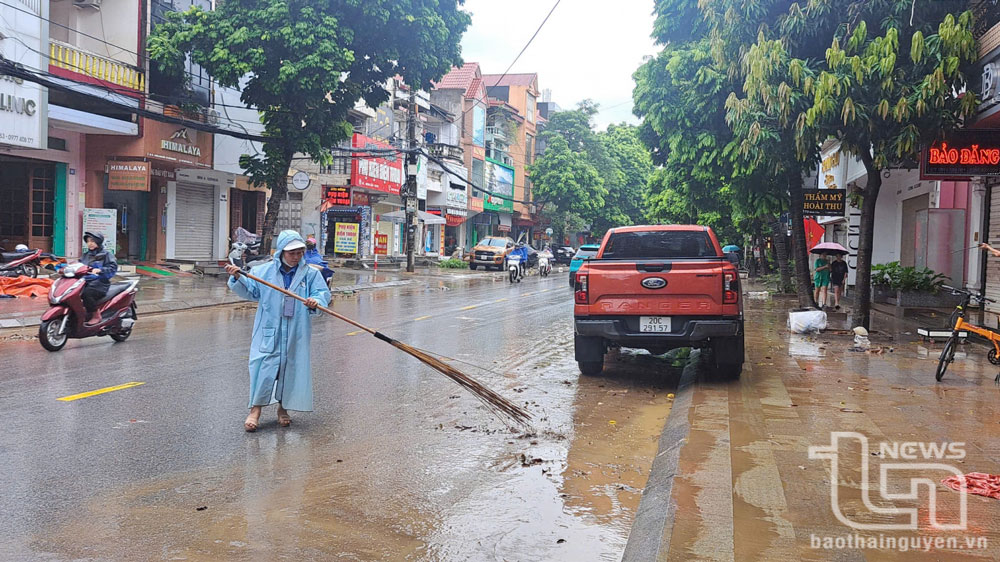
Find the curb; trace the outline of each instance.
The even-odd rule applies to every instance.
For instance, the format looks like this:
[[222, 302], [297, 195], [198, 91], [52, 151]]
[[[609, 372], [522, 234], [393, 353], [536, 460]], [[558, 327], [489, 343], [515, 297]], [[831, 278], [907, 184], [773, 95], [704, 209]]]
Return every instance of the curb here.
[[652, 560], [665, 560], [669, 549], [677, 505], [671, 499], [673, 481], [678, 469], [681, 448], [686, 444], [690, 429], [689, 416], [699, 361], [690, 361], [681, 376], [673, 403], [658, 444], [658, 449], [631, 528], [621, 562], [644, 562]]

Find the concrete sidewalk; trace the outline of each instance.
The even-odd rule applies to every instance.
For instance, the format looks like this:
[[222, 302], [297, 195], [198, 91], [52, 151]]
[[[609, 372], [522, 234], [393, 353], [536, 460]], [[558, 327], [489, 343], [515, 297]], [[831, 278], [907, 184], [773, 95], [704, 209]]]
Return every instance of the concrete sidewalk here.
[[[967, 494], [968, 531], [943, 531], [930, 526], [935, 498], [939, 523], [952, 524], [959, 520], [960, 494], [938, 483], [952, 473], [917, 463], [908, 471], [896, 469], [892, 476], [880, 476], [880, 467], [923, 461], [882, 457], [880, 443], [954, 443], [963, 446], [964, 458], [924, 460], [948, 465], [960, 472], [1000, 473], [1000, 434], [995, 430], [1000, 411], [994, 380], [998, 369], [987, 362], [985, 346], [963, 345], [941, 383], [934, 381], [942, 341], [933, 346], [893, 330], [890, 319], [873, 326], [874, 352], [854, 352], [851, 335], [827, 333], [807, 337], [787, 333], [784, 313], [795, 304], [789, 298], [747, 302], [747, 363], [738, 381], [717, 380], [705, 369], [686, 371], [664, 429], [623, 560], [1000, 560], [1000, 520], [996, 516], [998, 500]], [[932, 489], [921, 488], [918, 498], [884, 498], [878, 489], [883, 477], [890, 492], [905, 492], [913, 476], [927, 479]], [[834, 445], [836, 460], [810, 457], [810, 448]], [[860, 439], [835, 439], [832, 432], [853, 432], [869, 442], [869, 453], [863, 453]], [[866, 538], [869, 546], [841, 548], [841, 538]], [[878, 527], [889, 523], [907, 525], [909, 513], [919, 514], [913, 529]], [[908, 551], [886, 545], [903, 540], [922, 542]], [[870, 511], [869, 500], [879, 507], [900, 509], [895, 515]], [[859, 525], [876, 525], [857, 531], [837, 517]], [[948, 543], [924, 549], [924, 539]], [[873, 485], [865, 498], [865, 483]], [[836, 512], [830, 498], [838, 498]]]
[[[136, 301], [140, 314], [159, 313], [246, 302], [227, 289], [226, 276], [217, 277], [207, 275], [160, 278], [141, 277]], [[492, 281], [501, 277], [503, 273], [472, 272], [468, 270], [453, 270], [437, 268], [419, 268], [413, 274], [397, 270], [370, 271], [341, 268], [335, 269], [333, 293], [340, 294], [371, 290], [389, 289], [421, 284]], [[45, 297], [33, 298], [0, 299], [0, 329], [21, 329], [40, 325], [41, 316], [49, 306]]]

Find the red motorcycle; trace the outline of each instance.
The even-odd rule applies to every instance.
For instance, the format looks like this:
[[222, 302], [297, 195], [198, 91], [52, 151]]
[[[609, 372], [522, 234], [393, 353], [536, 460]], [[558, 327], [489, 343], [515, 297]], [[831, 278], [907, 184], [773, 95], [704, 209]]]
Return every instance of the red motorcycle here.
[[19, 277], [17, 276], [37, 277], [42, 254], [41, 250], [29, 251], [26, 246], [19, 245], [16, 252], [7, 252], [0, 248], [0, 277]]
[[109, 336], [117, 342], [124, 342], [130, 335], [137, 317], [135, 298], [137, 291], [138, 280], [124, 283], [112, 283], [106, 295], [97, 305], [101, 320], [94, 324], [86, 323], [88, 316], [82, 298], [83, 290], [86, 284], [84, 277], [91, 269], [84, 264], [75, 262], [61, 269], [59, 278], [52, 286], [48, 296], [51, 307], [41, 318], [42, 322], [39, 329], [39, 339], [43, 347], [49, 351], [60, 351], [70, 338], [80, 339], [93, 336]]

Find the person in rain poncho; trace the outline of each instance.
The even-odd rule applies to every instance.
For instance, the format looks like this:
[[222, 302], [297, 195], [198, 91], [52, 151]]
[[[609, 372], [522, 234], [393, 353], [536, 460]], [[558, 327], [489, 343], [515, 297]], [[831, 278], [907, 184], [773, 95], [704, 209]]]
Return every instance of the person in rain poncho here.
[[245, 277], [236, 266], [227, 265], [226, 270], [231, 275], [228, 285], [235, 293], [246, 299], [259, 302], [253, 329], [249, 361], [250, 387], [250, 413], [245, 422], [246, 432], [256, 431], [263, 406], [278, 403], [277, 415], [280, 426], [287, 427], [292, 422], [287, 410], [302, 411], [313, 411], [313, 396], [310, 360], [311, 316], [319, 314], [315, 307], [329, 305], [331, 295], [319, 271], [307, 266], [303, 259], [306, 245], [301, 235], [289, 229], [278, 234], [274, 261], [254, 267], [251, 272], [254, 276], [293, 292], [308, 300], [305, 304]]

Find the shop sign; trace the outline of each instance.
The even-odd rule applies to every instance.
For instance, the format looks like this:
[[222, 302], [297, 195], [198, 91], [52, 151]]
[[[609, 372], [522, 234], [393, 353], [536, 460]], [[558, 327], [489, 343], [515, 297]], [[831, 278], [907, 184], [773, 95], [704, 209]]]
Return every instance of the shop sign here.
[[469, 199], [469, 209], [477, 213], [482, 213], [484, 210], [484, 203], [483, 199], [474, 197]]
[[8, 76], [0, 76], [0, 144], [39, 149], [47, 149], [47, 125], [44, 112], [41, 106], [41, 99], [45, 92], [33, 84], [25, 84], [21, 79]]
[[804, 189], [803, 215], [808, 216], [844, 216], [845, 212], [846, 194], [846, 189]]
[[189, 130], [185, 127], [177, 130], [171, 135], [170, 139], [165, 139], [161, 140], [161, 149], [172, 152], [185, 154], [197, 157], [202, 157], [201, 148], [194, 144], [190, 137]]
[[324, 190], [325, 195], [324, 197], [325, 201], [334, 206], [351, 206], [351, 199], [350, 188], [346, 187], [325, 185]]
[[113, 253], [117, 253], [117, 209], [110, 209], [85, 208], [83, 212], [83, 232], [91, 232], [104, 236], [104, 250]]
[[950, 133], [946, 139], [933, 143], [922, 153], [921, 166], [921, 179], [943, 179], [966, 180], [976, 176], [1000, 176], [1000, 130], [963, 130]]
[[388, 255], [388, 234], [374, 234], [375, 241], [374, 250], [375, 255]]
[[487, 158], [484, 163], [486, 193], [483, 208], [487, 210], [513, 212], [514, 169]]
[[337, 222], [335, 228], [334, 253], [340, 253], [355, 254], [358, 252], [359, 230], [359, 224], [355, 223], [343, 223]]
[[[359, 155], [352, 158], [352, 166], [351, 181], [352, 185], [384, 192], [396, 195], [400, 194], [403, 178], [403, 161], [395, 154], [384, 157], [378, 157]], [[391, 145], [370, 138], [355, 132], [352, 138], [352, 147], [366, 149], [395, 149]]]
[[475, 146], [472, 147], [473, 151], [473, 159], [484, 160], [485, 158], [485, 148], [480, 146]]
[[135, 191], [149, 191], [151, 171], [149, 163], [142, 161], [110, 161], [107, 163], [108, 175], [108, 190]]
[[511, 226], [507, 225], [502, 225], [502, 224], [498, 226], [498, 231], [503, 232], [510, 232], [511, 230]]
[[356, 192], [353, 195], [352, 201], [354, 206], [371, 206], [370, 196], [365, 193]]

